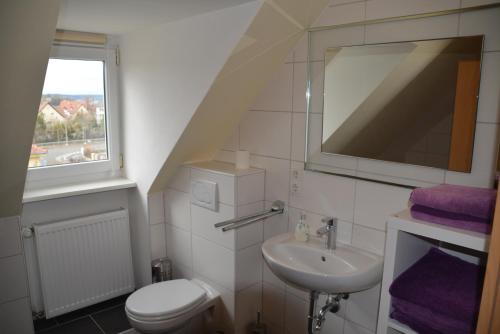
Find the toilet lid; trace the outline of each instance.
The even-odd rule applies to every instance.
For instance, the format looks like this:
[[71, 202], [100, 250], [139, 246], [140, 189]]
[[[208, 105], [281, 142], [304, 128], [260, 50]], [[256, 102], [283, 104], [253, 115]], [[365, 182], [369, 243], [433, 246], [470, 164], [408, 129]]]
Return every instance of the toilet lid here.
[[147, 317], [152, 317], [157, 318], [161, 317], [168, 318], [184, 313], [204, 300], [207, 292], [199, 286], [186, 279], [179, 279], [149, 285], [136, 291], [129, 296], [126, 302], [126, 308], [131, 314], [142, 318]]

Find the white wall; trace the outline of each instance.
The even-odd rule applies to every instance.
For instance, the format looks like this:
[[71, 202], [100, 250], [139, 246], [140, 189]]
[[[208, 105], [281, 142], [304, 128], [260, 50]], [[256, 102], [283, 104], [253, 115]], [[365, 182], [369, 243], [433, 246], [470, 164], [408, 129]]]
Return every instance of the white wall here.
[[[264, 224], [265, 238], [293, 229], [298, 220], [301, 211], [306, 211], [308, 224], [318, 227], [321, 216], [332, 215], [340, 218], [340, 240], [383, 255], [385, 236], [385, 220], [388, 215], [406, 207], [409, 194], [407, 189], [323, 174], [303, 170], [305, 131], [305, 98], [307, 41], [303, 40], [295, 49], [293, 54], [281, 67], [279, 72], [257, 100], [219, 154], [218, 160], [232, 161], [236, 149], [247, 149], [251, 151], [252, 166], [266, 168], [266, 185], [265, 194], [267, 203], [277, 198], [285, 200], [289, 206], [288, 217], [273, 218]], [[471, 174], [448, 172], [441, 174], [441, 182], [483, 186], [490, 184], [495, 159], [500, 110], [500, 8], [483, 11], [416, 20], [337, 29], [330, 34], [331, 40], [339, 45], [343, 45], [438, 38], [462, 35], [486, 34], [473, 168]], [[333, 0], [330, 7], [324, 10], [317, 24], [326, 25], [383, 17], [405, 15], [452, 8], [485, 2], [470, 0], [461, 2], [457, 0], [435, 1], [388, 0], [346, 1]], [[264, 266], [263, 310], [264, 319], [271, 327], [271, 333], [305, 334], [308, 297], [305, 293], [283, 283]], [[379, 294], [379, 286], [367, 291], [351, 295], [348, 301], [343, 302], [341, 312], [335, 315], [329, 314], [324, 333], [367, 334], [375, 332]], [[393, 164], [384, 164], [375, 168], [391, 168], [397, 172]], [[295, 183], [299, 188], [297, 192], [292, 191]], [[298, 177], [294, 179], [294, 170]]]
[[124, 35], [120, 41], [121, 54], [122, 140], [126, 176], [137, 182], [138, 188], [131, 192], [131, 212], [133, 247], [136, 280], [139, 285], [150, 284], [149, 254], [150, 246], [147, 209], [147, 192], [183, 131], [210, 87], [213, 81], [243, 34], [259, 6], [259, 1], [200, 15], [171, 23], [161, 25]]
[[3, 0], [0, 4], [0, 21], [4, 27], [0, 32], [0, 42], [2, 49], [0, 56], [0, 72], [2, 76], [0, 83], [0, 144], [0, 154], [2, 158], [0, 164], [0, 217], [19, 215], [21, 210], [21, 202], [27, 170], [28, 162], [35, 124], [50, 48], [55, 32], [59, 4], [60, 0], [53, 0], [41, 2], [34, 0]]

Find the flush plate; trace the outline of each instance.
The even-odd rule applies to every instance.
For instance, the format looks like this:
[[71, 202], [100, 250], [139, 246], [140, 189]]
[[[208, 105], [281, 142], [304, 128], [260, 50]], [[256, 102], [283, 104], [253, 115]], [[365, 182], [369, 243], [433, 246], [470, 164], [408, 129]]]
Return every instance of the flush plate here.
[[197, 180], [195, 181], [191, 181], [191, 194], [190, 198], [192, 204], [202, 207], [206, 208], [213, 211], [218, 211], [217, 188], [217, 183], [209, 181], [201, 180]]

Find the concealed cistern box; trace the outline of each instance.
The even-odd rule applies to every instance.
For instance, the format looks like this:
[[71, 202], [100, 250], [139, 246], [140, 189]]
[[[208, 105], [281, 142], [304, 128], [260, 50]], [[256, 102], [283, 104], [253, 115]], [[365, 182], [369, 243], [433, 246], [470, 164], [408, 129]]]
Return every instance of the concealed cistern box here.
[[195, 181], [191, 181], [191, 203], [195, 205], [209, 209], [213, 211], [218, 211], [217, 202], [217, 183], [209, 181], [201, 180], [197, 180]]

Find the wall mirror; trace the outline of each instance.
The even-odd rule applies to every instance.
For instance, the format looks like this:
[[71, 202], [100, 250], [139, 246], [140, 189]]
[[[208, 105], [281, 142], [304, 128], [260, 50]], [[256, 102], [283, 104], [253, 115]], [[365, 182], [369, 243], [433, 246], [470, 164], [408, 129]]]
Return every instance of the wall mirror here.
[[[478, 36], [347, 46], [330, 46], [327, 38], [310, 34], [308, 97], [308, 138], [305, 168], [339, 174], [409, 185], [419, 185], [418, 181], [432, 181], [411, 173], [412, 169], [423, 176], [426, 171], [443, 170], [466, 173], [471, 171], [481, 68], [483, 36]], [[402, 171], [402, 181], [395, 180], [391, 169]]]

